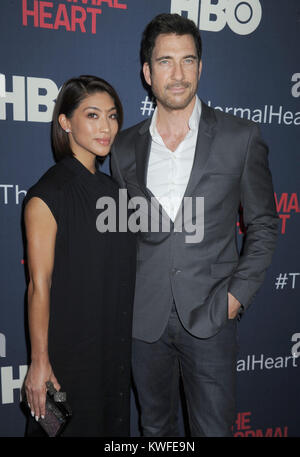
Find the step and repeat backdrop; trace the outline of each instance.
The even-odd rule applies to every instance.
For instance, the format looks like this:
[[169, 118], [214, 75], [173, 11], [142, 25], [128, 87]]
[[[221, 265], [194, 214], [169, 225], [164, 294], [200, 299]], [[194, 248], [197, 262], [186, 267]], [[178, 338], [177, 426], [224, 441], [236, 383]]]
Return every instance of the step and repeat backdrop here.
[[[28, 333], [26, 321], [26, 281], [22, 227], [22, 203], [27, 190], [54, 162], [50, 142], [51, 115], [58, 91], [66, 79], [82, 74], [91, 74], [106, 78], [117, 90], [125, 108], [125, 128], [153, 114], [154, 102], [144, 88], [140, 76], [139, 46], [142, 32], [146, 24], [158, 13], [175, 12], [193, 19], [201, 31], [203, 40], [203, 70], [198, 91], [199, 96], [212, 107], [259, 123], [265, 140], [270, 147], [269, 160], [274, 182], [275, 199], [280, 220], [279, 241], [265, 283], [239, 324], [238, 391], [238, 407], [234, 431], [236, 437], [281, 437], [300, 436], [299, 408], [300, 352], [300, 272], [299, 249], [300, 215], [299, 188], [300, 103], [300, 4], [299, 0], [17, 0], [2, 0], [0, 7], [0, 212], [1, 216], [0, 233], [0, 437], [20, 437], [24, 435], [25, 417], [20, 407], [20, 391], [28, 366]], [[138, 424], [138, 409], [132, 394], [132, 436], [140, 436]], [[109, 158], [102, 167], [109, 174]], [[243, 235], [237, 225], [237, 236], [241, 242]]]

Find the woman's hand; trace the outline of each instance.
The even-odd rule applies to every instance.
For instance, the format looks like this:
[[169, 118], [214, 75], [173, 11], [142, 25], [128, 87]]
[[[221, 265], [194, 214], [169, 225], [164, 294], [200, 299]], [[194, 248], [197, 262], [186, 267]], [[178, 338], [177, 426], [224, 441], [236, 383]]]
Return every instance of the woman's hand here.
[[50, 380], [53, 384], [56, 390], [60, 390], [61, 387], [53, 373], [52, 368], [49, 361], [38, 362], [34, 361], [30, 365], [25, 382], [25, 389], [28, 403], [31, 410], [31, 414], [37, 419], [45, 417], [46, 388], [46, 382]]

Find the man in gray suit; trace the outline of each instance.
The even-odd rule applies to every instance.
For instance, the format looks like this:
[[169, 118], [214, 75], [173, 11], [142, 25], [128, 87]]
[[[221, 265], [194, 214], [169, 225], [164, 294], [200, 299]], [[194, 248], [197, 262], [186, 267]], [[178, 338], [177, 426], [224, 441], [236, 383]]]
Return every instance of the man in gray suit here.
[[[144, 76], [156, 99], [157, 105], [153, 117], [120, 133], [113, 147], [111, 161], [113, 175], [122, 187], [128, 189], [129, 197], [144, 197], [149, 209], [149, 229], [138, 233], [138, 255], [133, 327], [133, 374], [141, 410], [141, 422], [144, 436], [178, 436], [177, 419], [179, 391], [178, 380], [182, 377], [192, 436], [231, 436], [235, 413], [235, 390], [237, 349], [236, 332], [237, 320], [249, 305], [262, 283], [276, 243], [278, 220], [274, 203], [274, 195], [267, 157], [267, 148], [261, 138], [257, 124], [210, 108], [196, 96], [202, 66], [200, 32], [193, 22], [176, 14], [161, 14], [152, 20], [144, 31], [141, 49]], [[181, 214], [187, 197], [194, 199], [204, 198], [204, 212], [193, 213], [188, 229]], [[246, 232], [241, 253], [237, 249], [236, 220], [241, 205]], [[187, 238], [191, 228], [198, 225], [203, 224], [203, 237]], [[151, 230], [154, 214], [160, 217], [159, 230]], [[164, 230], [164, 223], [169, 220], [170, 230]]]

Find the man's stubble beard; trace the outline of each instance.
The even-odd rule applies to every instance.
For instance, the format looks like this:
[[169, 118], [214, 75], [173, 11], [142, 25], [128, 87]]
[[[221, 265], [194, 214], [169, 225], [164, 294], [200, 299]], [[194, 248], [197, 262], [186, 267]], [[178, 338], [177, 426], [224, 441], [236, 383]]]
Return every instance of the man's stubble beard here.
[[[191, 92], [183, 99], [182, 99], [177, 102], [176, 101], [176, 96], [171, 97], [173, 96], [168, 97], [168, 95], [162, 96], [158, 93], [156, 92], [155, 87], [152, 86], [152, 92], [155, 98], [165, 109], [170, 110], [182, 110], [186, 108], [188, 106], [195, 96], [197, 92], [198, 85], [196, 85], [195, 89]], [[191, 87], [191, 83], [184, 82], [179, 84], [174, 84], [167, 86], [165, 90], [168, 90], [170, 87], [183, 86], [187, 88]]]

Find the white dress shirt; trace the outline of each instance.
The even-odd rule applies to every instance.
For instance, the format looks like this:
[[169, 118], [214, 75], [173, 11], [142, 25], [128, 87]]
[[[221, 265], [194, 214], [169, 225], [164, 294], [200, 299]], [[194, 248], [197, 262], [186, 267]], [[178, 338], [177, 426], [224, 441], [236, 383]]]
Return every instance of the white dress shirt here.
[[174, 222], [185, 192], [189, 179], [193, 164], [196, 144], [201, 112], [201, 100], [196, 96], [196, 102], [191, 116], [189, 120], [189, 130], [184, 139], [179, 145], [175, 151], [172, 151], [166, 147], [156, 127], [157, 113], [157, 108], [155, 109], [150, 126], [150, 132], [152, 139], [147, 174], [147, 186], [162, 206], [172, 221]]

